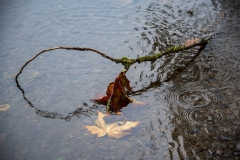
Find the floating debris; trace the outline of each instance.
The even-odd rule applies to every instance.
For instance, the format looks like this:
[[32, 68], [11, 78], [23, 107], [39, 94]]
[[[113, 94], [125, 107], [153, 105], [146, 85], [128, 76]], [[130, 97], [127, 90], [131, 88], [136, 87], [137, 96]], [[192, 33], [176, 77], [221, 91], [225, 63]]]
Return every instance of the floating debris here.
[[3, 104], [1, 105], [0, 106], [0, 111], [6, 111], [10, 109], [10, 105], [8, 104]]

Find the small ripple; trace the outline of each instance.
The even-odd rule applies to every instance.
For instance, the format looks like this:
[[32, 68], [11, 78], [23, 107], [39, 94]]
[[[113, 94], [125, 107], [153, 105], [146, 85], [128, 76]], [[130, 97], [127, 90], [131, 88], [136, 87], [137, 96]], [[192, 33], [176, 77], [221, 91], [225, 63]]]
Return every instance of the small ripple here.
[[189, 90], [184, 91], [176, 90], [178, 91], [173, 91], [168, 94], [166, 98], [169, 104], [172, 104], [177, 107], [178, 106], [182, 107], [183, 108], [200, 108], [205, 107], [212, 108], [216, 108], [218, 107], [214, 107], [219, 103], [218, 97], [208, 92], [204, 91], [193, 90], [187, 91]]
[[224, 118], [224, 115], [220, 112], [215, 111], [215, 110], [206, 109], [203, 109], [199, 110], [192, 110], [188, 112], [187, 113], [185, 116], [186, 120], [190, 122], [191, 123], [205, 125], [205, 126], [212, 125], [216, 125], [222, 122], [223, 122]]
[[[175, 116], [180, 120], [186, 121], [190, 124], [195, 125], [202, 125], [206, 126], [222, 124], [228, 121], [227, 119], [231, 119], [230, 114], [230, 110], [229, 112], [227, 108], [222, 108], [224, 100], [224, 96], [221, 94], [213, 94], [212, 92], [196, 87], [195, 90], [186, 90], [186, 88], [180, 89], [181, 88], [173, 89], [166, 95], [166, 100], [170, 107], [170, 108]], [[240, 117], [239, 113], [235, 113], [238, 117]]]
[[212, 101], [207, 97], [209, 97], [208, 95], [202, 92], [198, 91], [191, 91], [189, 92], [188, 91], [180, 93], [177, 97], [178, 103], [179, 101], [182, 105], [187, 106], [200, 108], [198, 107], [204, 107], [208, 105]]
[[202, 109], [196, 108], [191, 108], [185, 109], [187, 108], [176, 107], [178, 108], [173, 109], [173, 111], [176, 115], [178, 120], [188, 122], [188, 124], [191, 124], [191, 127], [189, 131], [192, 133], [190, 134], [194, 134], [198, 132], [194, 126], [197, 125], [201, 125], [208, 126], [217, 125], [226, 121], [226, 117], [224, 113], [217, 111], [219, 110], [214, 110], [206, 108], [200, 108]]
[[234, 35], [238, 35], [239, 37], [240, 31], [240, 25], [236, 26], [233, 26], [227, 27], [222, 31], [228, 34], [229, 35], [233, 36]]

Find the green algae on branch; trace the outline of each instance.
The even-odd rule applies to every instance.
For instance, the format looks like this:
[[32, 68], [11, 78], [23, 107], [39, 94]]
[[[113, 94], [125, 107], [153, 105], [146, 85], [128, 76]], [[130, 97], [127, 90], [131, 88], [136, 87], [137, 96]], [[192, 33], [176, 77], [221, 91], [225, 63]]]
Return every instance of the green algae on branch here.
[[125, 66], [124, 67], [127, 71], [128, 69], [131, 65], [135, 63], [134, 60], [135, 59], [128, 59], [127, 57], [123, 57], [120, 59], [115, 59], [116, 61], [116, 63], [120, 63]]
[[191, 44], [186, 46], [186, 45], [179, 46], [175, 46], [168, 48], [164, 51], [156, 53], [157, 54], [148, 55], [136, 58], [137, 59], [130, 59], [126, 57], [122, 57], [121, 59], [115, 59], [115, 60], [116, 63], [120, 63], [125, 66], [124, 67], [127, 71], [131, 65], [135, 63], [140, 63], [148, 61], [154, 62], [155, 61], [161, 57], [166, 54], [174, 53], [182, 51], [187, 50], [194, 47], [199, 46], [204, 48], [207, 43], [208, 43], [210, 39], [200, 39], [202, 40], [198, 43], [194, 42]]
[[135, 63], [141, 63], [147, 61], [155, 61], [163, 55], [162, 52], [160, 52], [152, 55], [148, 55], [136, 58], [137, 59], [128, 59], [127, 57], [123, 57], [120, 59], [116, 59], [116, 63], [121, 63], [127, 71], [131, 65]]

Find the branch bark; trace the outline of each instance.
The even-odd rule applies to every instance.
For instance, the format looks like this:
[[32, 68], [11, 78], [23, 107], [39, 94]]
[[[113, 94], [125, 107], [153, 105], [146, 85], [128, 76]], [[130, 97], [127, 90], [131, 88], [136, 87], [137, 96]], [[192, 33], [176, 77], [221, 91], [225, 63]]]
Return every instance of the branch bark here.
[[199, 43], [195, 43], [189, 46], [183, 46], [185, 45], [179, 46], [174, 46], [165, 50], [165, 51], [160, 52], [152, 55], [148, 55], [136, 58], [137, 59], [129, 59], [126, 57], [124, 57], [120, 59], [116, 59], [116, 63], [120, 63], [124, 65], [125, 69], [128, 70], [131, 65], [135, 63], [139, 63], [149, 61], [153, 62], [155, 61], [164, 55], [171, 53], [174, 53], [190, 49], [191, 48], [198, 46], [200, 46], [200, 48], [204, 48], [206, 44], [207, 44], [210, 39], [210, 38], [206, 40], [204, 39], [202, 39]]

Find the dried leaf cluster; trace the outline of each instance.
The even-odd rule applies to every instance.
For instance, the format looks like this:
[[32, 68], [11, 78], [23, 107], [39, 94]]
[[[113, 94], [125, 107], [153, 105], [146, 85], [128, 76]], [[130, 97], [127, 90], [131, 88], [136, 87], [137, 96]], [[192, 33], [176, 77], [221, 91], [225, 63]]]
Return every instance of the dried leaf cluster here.
[[128, 131], [135, 127], [140, 123], [138, 122], [127, 121], [111, 123], [107, 124], [103, 119], [106, 115], [99, 111], [98, 112], [98, 117], [95, 122], [96, 126], [85, 126], [87, 130], [93, 134], [97, 134], [97, 137], [104, 137], [107, 133], [109, 137], [118, 139], [121, 138], [126, 135], [130, 134], [132, 133]]

